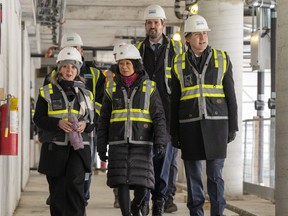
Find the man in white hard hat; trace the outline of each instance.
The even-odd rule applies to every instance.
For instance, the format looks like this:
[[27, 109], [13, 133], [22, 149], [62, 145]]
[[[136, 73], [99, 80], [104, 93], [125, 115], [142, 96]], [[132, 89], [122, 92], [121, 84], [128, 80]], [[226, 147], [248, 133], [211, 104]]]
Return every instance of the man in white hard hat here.
[[[71, 33], [64, 34], [61, 40], [61, 49], [68, 47], [73, 47], [77, 49], [81, 55], [82, 60], [83, 64], [80, 70], [80, 76], [85, 77], [85, 84], [87, 88], [94, 94], [96, 115], [99, 115], [101, 107], [102, 101], [104, 95], [105, 77], [102, 73], [97, 67], [94, 61], [85, 61], [83, 54], [83, 42], [79, 34], [73, 32]], [[91, 182], [91, 178], [92, 174], [90, 172], [89, 177], [85, 183], [84, 197], [87, 205], [90, 197], [90, 190], [89, 190]], [[92, 153], [92, 162], [91, 166], [93, 166], [95, 156], [96, 152], [96, 138], [94, 138], [94, 142], [91, 147]], [[50, 78], [54, 76], [57, 70], [55, 69], [45, 77], [44, 86], [50, 82]], [[49, 204], [49, 200], [47, 198], [47, 204]]]
[[[145, 68], [148, 74], [150, 79], [156, 82], [161, 98], [165, 112], [167, 131], [170, 132], [170, 109], [171, 79], [171, 63], [174, 55], [182, 53], [182, 43], [169, 38], [163, 34], [166, 25], [165, 21], [166, 17], [165, 13], [162, 7], [158, 5], [151, 5], [146, 8], [144, 12], [145, 28], [147, 37], [137, 45], [141, 54]], [[173, 196], [175, 195], [176, 187], [177, 165], [177, 150], [168, 142], [166, 149], [166, 156], [162, 159], [155, 158], [154, 162], [155, 176], [155, 188], [152, 192], [152, 216], [160, 216], [163, 214], [164, 202], [165, 204], [165, 212], [171, 213], [172, 212], [177, 211], [177, 207], [173, 201]], [[144, 215], [148, 215], [149, 204], [149, 198], [148, 196], [143, 204], [142, 213]]]
[[235, 139], [236, 131], [238, 131], [237, 110], [237, 104], [234, 86], [232, 67], [228, 54], [224, 51], [211, 48], [208, 44], [208, 32], [211, 31], [205, 19], [199, 15], [192, 15], [185, 21], [184, 30], [185, 38], [188, 49], [184, 54], [175, 57], [172, 69], [172, 80], [171, 111], [171, 133], [175, 146], [181, 149], [187, 181], [188, 200], [187, 205], [191, 215], [196, 216], [204, 216], [203, 207], [205, 200], [202, 179], [202, 160], [206, 161], [207, 186], [209, 198], [211, 205], [210, 216], [222, 216], [226, 203], [224, 197], [224, 181], [222, 177], [222, 173], [227, 152], [227, 144]]

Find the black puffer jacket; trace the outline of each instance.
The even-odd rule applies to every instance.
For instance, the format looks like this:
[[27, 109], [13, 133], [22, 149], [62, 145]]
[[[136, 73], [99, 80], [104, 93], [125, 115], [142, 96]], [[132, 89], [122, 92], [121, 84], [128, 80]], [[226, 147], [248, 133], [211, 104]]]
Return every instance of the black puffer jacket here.
[[[132, 189], [135, 185], [144, 186], [153, 190], [154, 187], [154, 183], [153, 156], [153, 146], [146, 144], [134, 144], [130, 143], [109, 145], [108, 143], [109, 130], [109, 126], [112, 109], [112, 103], [108, 95], [105, 94], [99, 120], [99, 124], [97, 136], [97, 152], [107, 152], [107, 144], [109, 147], [108, 162], [107, 185], [111, 187], [116, 187], [120, 184], [128, 184]], [[150, 113], [153, 125], [154, 134], [151, 134], [154, 140], [154, 144], [166, 145], [168, 136], [166, 131], [165, 116], [159, 93], [158, 93], [157, 88], [150, 98]], [[129, 90], [123, 83], [119, 74], [115, 75], [114, 81], [123, 88], [126, 88], [127, 92], [132, 92], [133, 88], [141, 86], [144, 81], [149, 77], [142, 72]], [[138, 88], [138, 91], [142, 90], [142, 88]], [[146, 125], [143, 122], [143, 127]]]

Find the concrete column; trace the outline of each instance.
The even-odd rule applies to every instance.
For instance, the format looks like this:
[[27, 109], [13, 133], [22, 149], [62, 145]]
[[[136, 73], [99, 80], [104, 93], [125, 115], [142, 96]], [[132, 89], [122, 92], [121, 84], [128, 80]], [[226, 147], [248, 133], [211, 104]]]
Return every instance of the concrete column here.
[[214, 48], [227, 51], [233, 65], [233, 73], [238, 104], [238, 108], [239, 130], [236, 139], [228, 145], [228, 151], [227, 158], [225, 162], [224, 173], [223, 172], [225, 183], [225, 193], [227, 199], [242, 196], [243, 186], [243, 164], [242, 141], [242, 84], [243, 52], [243, 1], [241, 0], [226, 1], [220, 0], [214, 0], [212, 1], [199, 1], [199, 14], [205, 17], [212, 31], [208, 33], [209, 37], [209, 44]]
[[277, 13], [278, 13], [277, 24], [277, 28], [276, 35], [277, 33], [276, 60], [276, 92], [277, 96], [276, 113], [276, 139], [275, 162], [275, 190], [276, 212], [277, 216], [288, 216], [288, 183], [287, 185], [288, 177], [288, 148], [287, 144], [288, 136], [288, 83], [287, 85], [288, 75], [287, 69], [288, 67], [288, 63], [287, 59], [288, 55], [288, 40], [287, 42], [288, 27], [287, 12], [288, 14], [287, 0], [278, 0]]

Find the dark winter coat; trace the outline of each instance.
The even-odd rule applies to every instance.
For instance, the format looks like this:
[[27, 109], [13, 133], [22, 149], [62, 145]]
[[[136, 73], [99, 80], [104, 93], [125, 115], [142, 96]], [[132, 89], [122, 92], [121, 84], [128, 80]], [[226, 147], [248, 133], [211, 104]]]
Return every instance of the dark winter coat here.
[[[97, 133], [97, 152], [106, 152], [108, 144], [109, 145], [108, 159], [107, 185], [111, 187], [116, 187], [120, 184], [128, 184], [132, 189], [135, 185], [144, 186], [153, 189], [155, 180], [154, 181], [153, 159], [153, 145], [127, 143], [123, 144], [116, 144], [110, 145], [108, 142], [109, 132], [109, 128], [111, 113], [113, 108], [112, 103], [108, 95], [105, 94], [99, 120], [99, 125]], [[150, 137], [154, 137], [154, 144], [166, 145], [168, 136], [166, 131], [165, 116], [163, 108], [157, 88], [150, 98], [150, 107], [149, 111], [153, 123], [154, 135], [152, 132]], [[131, 93], [133, 88], [138, 87], [138, 91], [142, 91], [141, 84], [149, 77], [142, 72], [130, 88], [125, 87], [119, 74], [116, 74], [114, 80], [118, 86], [119, 85], [126, 89], [127, 93]], [[145, 122], [143, 122], [143, 127], [145, 126]], [[140, 126], [138, 130], [142, 130]]]
[[[237, 105], [232, 70], [232, 65], [227, 54], [227, 71], [224, 76], [222, 84], [224, 89], [225, 99], [228, 109], [228, 119], [214, 120], [204, 119], [197, 121], [185, 123], [179, 123], [178, 113], [182, 111], [179, 109], [179, 105], [181, 93], [181, 89], [179, 81], [176, 76], [174, 70], [172, 70], [172, 84], [171, 107], [171, 134], [173, 138], [173, 142], [175, 143], [179, 140], [181, 147], [183, 160], [202, 160], [221, 159], [226, 158], [228, 138], [228, 134], [232, 132], [238, 131], [237, 112]], [[200, 58], [198, 60], [190, 48], [188, 52], [188, 58], [186, 58], [186, 70], [192, 70], [191, 63], [196, 68], [197, 72], [201, 73], [211, 48], [207, 47]], [[217, 76], [213, 76], [216, 71], [214, 69], [214, 59], [213, 55], [209, 62], [205, 77], [205, 84], [213, 84], [216, 82]], [[191, 109], [198, 109], [198, 104], [197, 106], [188, 108]], [[196, 82], [196, 80], [192, 80], [192, 82]]]
[[[166, 49], [168, 45], [168, 43], [171, 43], [171, 40], [168, 40], [166, 36], [163, 33], [163, 43], [159, 48], [157, 55], [154, 52], [150, 45], [149, 38], [147, 36], [139, 50], [143, 60], [143, 64], [149, 76], [149, 78], [157, 83], [157, 88], [159, 92], [165, 112], [166, 122], [167, 126], [167, 130], [169, 131], [170, 125], [170, 96], [167, 92], [165, 81], [165, 74], [164, 61]], [[172, 44], [170, 47], [168, 59], [168, 64], [171, 65], [173, 58], [175, 54]], [[145, 50], [143, 49], [145, 46]]]

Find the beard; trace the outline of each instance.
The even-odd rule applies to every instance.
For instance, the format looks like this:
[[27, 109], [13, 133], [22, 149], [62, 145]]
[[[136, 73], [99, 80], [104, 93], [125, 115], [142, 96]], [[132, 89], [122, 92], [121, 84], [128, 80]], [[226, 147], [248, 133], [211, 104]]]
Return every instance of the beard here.
[[154, 29], [150, 29], [147, 35], [152, 39], [156, 39], [158, 36], [159, 38], [159, 36], [158, 32]]

